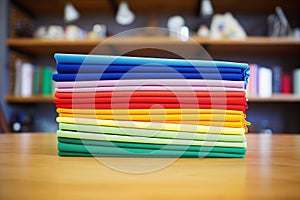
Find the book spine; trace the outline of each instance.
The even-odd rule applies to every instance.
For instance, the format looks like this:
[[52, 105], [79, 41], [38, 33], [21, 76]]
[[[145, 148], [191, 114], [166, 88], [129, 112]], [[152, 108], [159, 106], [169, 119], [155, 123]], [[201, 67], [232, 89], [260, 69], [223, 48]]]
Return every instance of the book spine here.
[[34, 66], [32, 64], [28, 63], [23, 63], [22, 66], [21, 83], [21, 96], [26, 97], [32, 96], [33, 92], [32, 90], [33, 88], [33, 82]]
[[43, 67], [42, 72], [42, 95], [47, 96], [52, 94], [52, 69], [49, 67]]
[[286, 74], [283, 74], [282, 77], [282, 88], [281, 92], [284, 94], [290, 94], [291, 92], [291, 79], [290, 75]]
[[254, 84], [253, 88], [253, 92], [254, 96], [258, 96], [259, 91], [258, 87], [259, 89], [258, 83], [259, 85], [259, 75], [258, 70], [259, 72], [259, 66], [255, 64], [254, 67], [254, 72], [253, 70], [254, 75], [253, 84]]
[[34, 74], [33, 89], [33, 95], [38, 95], [39, 93], [39, 81], [40, 77], [39, 73], [40, 69], [38, 66], [35, 66], [34, 70]]
[[282, 67], [276, 66], [274, 67], [273, 68], [273, 93], [277, 94], [280, 93], [281, 93], [281, 84], [282, 86], [281, 79], [281, 75], [282, 71], [281, 68]]
[[249, 83], [247, 89], [247, 96], [257, 96], [258, 94], [258, 76], [257, 72], [258, 68], [256, 64], [249, 64], [250, 70], [250, 74]]
[[21, 77], [22, 71], [21, 73], [22, 67], [22, 61], [20, 59], [16, 59], [15, 64], [15, 78], [14, 82], [15, 80], [14, 87], [14, 95], [19, 96], [21, 95]]
[[272, 95], [272, 70], [268, 68], [264, 67], [260, 67], [258, 71], [259, 74], [258, 75], [259, 81], [258, 79], [259, 91], [259, 96], [264, 98], [273, 96]]
[[294, 90], [294, 94], [299, 95], [300, 95], [300, 68], [296, 69], [295, 69], [293, 73], [293, 78], [294, 82], [293, 86]]

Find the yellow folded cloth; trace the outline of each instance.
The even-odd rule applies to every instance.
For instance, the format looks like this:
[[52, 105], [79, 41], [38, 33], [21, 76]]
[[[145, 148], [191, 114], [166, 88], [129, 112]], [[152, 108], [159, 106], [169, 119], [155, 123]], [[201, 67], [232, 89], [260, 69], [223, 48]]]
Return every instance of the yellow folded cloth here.
[[59, 113], [60, 118], [61, 117], [67, 117], [86, 118], [108, 120], [118, 120], [139, 121], [151, 121], [162, 122], [177, 121], [181, 122], [188, 121], [206, 121], [237, 122], [243, 122], [244, 120], [244, 116], [238, 115], [216, 114], [178, 114], [156, 115], [152, 115], [154, 114], [146, 115], [113, 115], [109, 115], [79, 114]]
[[204, 133], [225, 134], [240, 135], [245, 134], [246, 131], [245, 128], [220, 127], [218, 126], [209, 126], [189, 124], [178, 124], [166, 123], [152, 122], [130, 121], [107, 120], [92, 119], [86, 118], [63, 117], [57, 117], [55, 121], [60, 122], [78, 124], [86, 124], [103, 126], [120, 127], [138, 128], [143, 129], [161, 130], [180, 131], [190, 132], [197, 133]]

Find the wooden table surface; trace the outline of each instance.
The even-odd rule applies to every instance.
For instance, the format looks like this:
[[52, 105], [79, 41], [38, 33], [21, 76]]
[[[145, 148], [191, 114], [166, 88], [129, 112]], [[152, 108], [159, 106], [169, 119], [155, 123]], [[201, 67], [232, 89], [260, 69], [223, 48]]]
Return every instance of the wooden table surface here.
[[[150, 173], [137, 174], [127, 173], [112, 169], [103, 164], [94, 158], [68, 157], [58, 157], [56, 147], [56, 134], [0, 134], [0, 199], [84, 199], [88, 200], [95, 199], [203, 199], [212, 198], [229, 199], [300, 199], [300, 135], [290, 135], [286, 134], [268, 135], [248, 134], [248, 151], [244, 159], [214, 159], [210, 158], [200, 159], [194, 159], [186, 158], [177, 160], [168, 166]], [[146, 166], [150, 162], [159, 161], [154, 158], [109, 158], [116, 163], [128, 166], [137, 164]]]

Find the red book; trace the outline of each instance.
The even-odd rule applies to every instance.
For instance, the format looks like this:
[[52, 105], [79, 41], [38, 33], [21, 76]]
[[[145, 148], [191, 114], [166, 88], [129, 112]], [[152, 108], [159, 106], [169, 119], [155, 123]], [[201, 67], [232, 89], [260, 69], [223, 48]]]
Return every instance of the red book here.
[[282, 77], [282, 81], [281, 79], [282, 85], [282, 89], [281, 87], [282, 91], [280, 92], [287, 94], [288, 94], [292, 93], [291, 88], [291, 76], [287, 74], [283, 74]]

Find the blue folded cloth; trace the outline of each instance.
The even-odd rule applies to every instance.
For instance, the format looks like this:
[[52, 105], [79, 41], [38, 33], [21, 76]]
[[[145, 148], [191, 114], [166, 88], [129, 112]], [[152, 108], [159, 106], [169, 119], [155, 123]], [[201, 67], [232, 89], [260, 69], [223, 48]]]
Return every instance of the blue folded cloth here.
[[165, 73], [175, 72], [188, 73], [242, 73], [242, 69], [237, 68], [223, 67], [180, 67], [156, 65], [144, 65], [140, 66], [134, 65], [98, 65], [92, 64], [94, 65], [82, 64], [57, 64], [57, 72], [60, 73], [64, 74], [69, 73], [104, 73], [108, 73], [123, 72], [121, 73], [130, 72], [138, 72], [142, 73], [142, 72], [146, 73], [150, 72]]
[[[169, 66], [166, 70], [170, 67], [182, 68], [188, 67], [191, 70], [202, 68], [212, 68], [209, 70], [215, 70], [219, 68], [227, 68], [231, 69], [235, 68], [241, 71], [237, 73], [233, 72], [227, 72], [215, 73], [209, 72], [209, 71], [201, 73], [193, 73], [190, 71], [184, 71], [187, 69], [182, 69], [176, 73], [162, 73], [158, 72], [152, 73], [130, 73], [128, 74], [126, 70], [123, 73], [110, 73], [116, 71], [109, 71], [102, 74], [94, 75], [87, 75], [87, 73], [81, 74], [72, 73], [65, 76], [59, 73], [53, 76], [53, 81], [71, 81], [80, 80], [84, 81], [89, 80], [118, 80], [122, 78], [129, 79], [148, 79], [152, 78], [163, 79], [176, 79], [178, 78], [195, 79], [229, 80], [236, 81], [245, 81], [245, 89], [247, 85], [250, 69], [247, 63], [242, 63], [219, 61], [192, 60], [178, 59], [153, 58], [141, 57], [116, 56], [98, 55], [67, 54], [66, 54], [56, 53], [54, 56], [59, 67], [60, 64], [77, 65], [112, 65], [112, 66], [116, 65], [128, 66], [127, 70], [130, 70], [130, 66], [145, 65], [151, 66], [152, 65], [156, 65]], [[127, 75], [123, 76], [125, 72]]]
[[59, 81], [81, 81], [104, 80], [108, 80], [131, 79], [201, 79], [220, 80], [243, 81], [244, 81], [244, 78], [242, 74], [234, 73], [219, 74], [215, 73], [203, 73], [199, 74], [195, 73], [115, 73], [83, 74], [80, 73], [76, 74], [54, 74], [53, 76], [53, 80], [58, 82]]
[[118, 65], [143, 65], [156, 64], [172, 66], [179, 66], [184, 67], [188, 66], [193, 67], [201, 66], [210, 67], [233, 67], [243, 69], [247, 69], [249, 68], [248, 64], [244, 63], [229, 62], [219, 61], [212, 61], [196, 60], [174, 59], [156, 58], [138, 57], [118, 56], [96, 55], [69, 54], [63, 54], [57, 53], [53, 56], [56, 60], [57, 64], [64, 64], [62, 63], [69, 64], [95, 64]]

